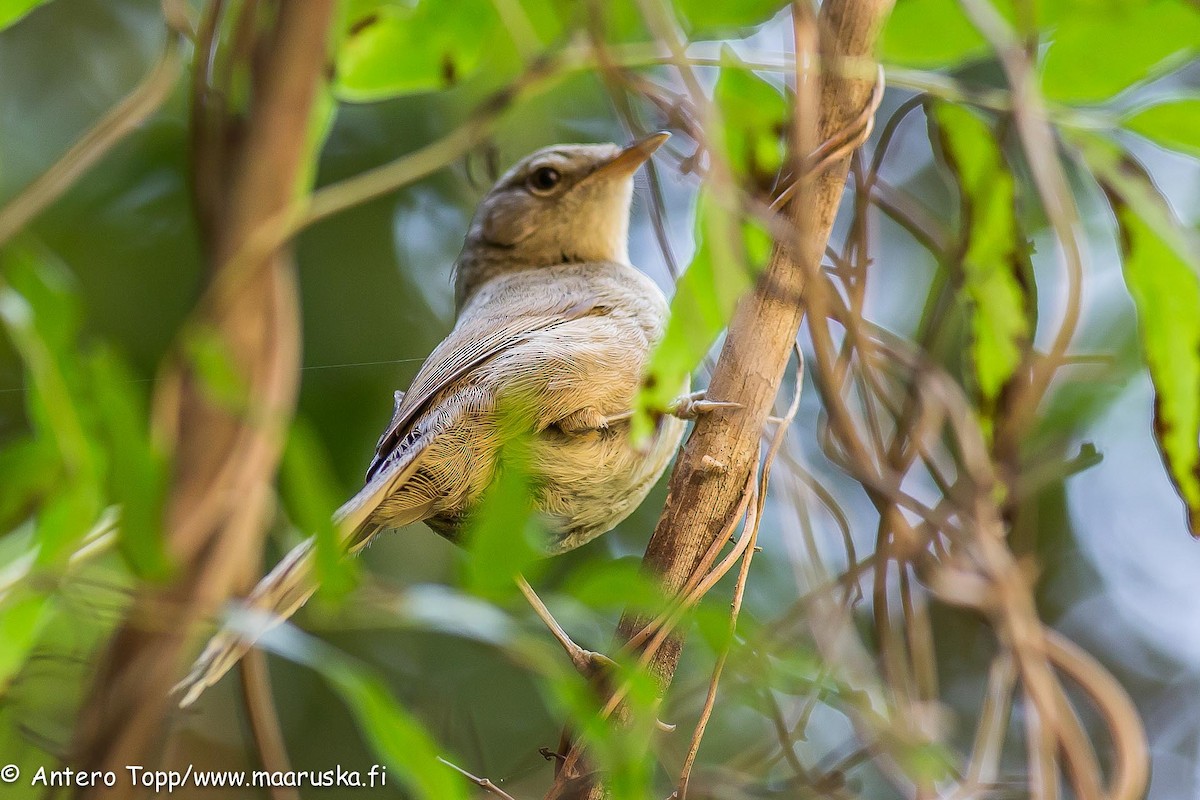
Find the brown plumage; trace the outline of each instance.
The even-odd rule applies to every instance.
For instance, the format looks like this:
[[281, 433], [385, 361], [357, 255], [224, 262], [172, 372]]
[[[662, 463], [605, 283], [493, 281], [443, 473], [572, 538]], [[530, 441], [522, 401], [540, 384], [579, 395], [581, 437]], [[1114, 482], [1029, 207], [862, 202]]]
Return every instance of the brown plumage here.
[[[528, 465], [535, 478], [534, 502], [551, 531], [550, 554], [572, 549], [611, 529], [637, 507], [664, 470], [682, 437], [684, 422], [665, 417], [648, 446], [634, 448], [624, 416], [632, 407], [646, 359], [663, 332], [668, 306], [656, 284], [628, 263], [626, 242], [633, 173], [666, 138], [662, 133], [621, 149], [614, 145], [566, 145], [538, 151], [512, 168], [482, 202], [456, 266], [460, 312], [454, 329], [426, 360], [406, 394], [398, 393], [392, 421], [380, 439], [364, 488], [337, 511], [336, 520], [349, 552], [359, 551], [380, 531], [422, 521], [452, 540], [492, 479], [506, 437], [529, 435]], [[280, 620], [293, 614], [315, 591], [311, 539], [297, 547], [258, 584], [246, 601], [249, 608]], [[251, 647], [250, 637], [226, 629], [214, 637], [179, 688], [186, 706], [220, 678]]]

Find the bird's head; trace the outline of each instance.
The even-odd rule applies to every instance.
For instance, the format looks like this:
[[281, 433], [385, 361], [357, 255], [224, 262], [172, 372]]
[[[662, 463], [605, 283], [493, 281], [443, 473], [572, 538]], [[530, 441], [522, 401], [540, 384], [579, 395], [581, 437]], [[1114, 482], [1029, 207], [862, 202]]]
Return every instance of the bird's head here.
[[460, 301], [483, 281], [509, 269], [542, 266], [571, 262], [614, 261], [628, 263], [628, 230], [634, 173], [670, 136], [659, 131], [622, 148], [614, 144], [560, 145], [544, 148], [522, 159], [504, 174], [479, 205], [457, 266], [457, 282]]

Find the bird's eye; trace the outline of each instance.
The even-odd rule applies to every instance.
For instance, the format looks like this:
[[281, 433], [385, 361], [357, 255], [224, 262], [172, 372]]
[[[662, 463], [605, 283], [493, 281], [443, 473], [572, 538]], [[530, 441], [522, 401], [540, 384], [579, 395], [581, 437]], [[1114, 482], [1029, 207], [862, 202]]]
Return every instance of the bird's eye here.
[[556, 188], [560, 182], [562, 177], [558, 170], [552, 167], [545, 166], [537, 169], [531, 173], [528, 179], [528, 185], [531, 190], [536, 193], [543, 194], [548, 193]]

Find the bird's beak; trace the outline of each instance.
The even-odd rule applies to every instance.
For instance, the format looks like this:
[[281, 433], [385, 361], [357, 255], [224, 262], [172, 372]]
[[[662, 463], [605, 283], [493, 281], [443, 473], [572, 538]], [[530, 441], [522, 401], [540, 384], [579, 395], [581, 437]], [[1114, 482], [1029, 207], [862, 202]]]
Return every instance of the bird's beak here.
[[650, 159], [651, 155], [670, 138], [670, 133], [663, 131], [658, 131], [635, 141], [624, 148], [613, 158], [599, 167], [592, 173], [592, 177], [603, 175], [608, 178], [622, 178], [630, 176], [641, 166]]

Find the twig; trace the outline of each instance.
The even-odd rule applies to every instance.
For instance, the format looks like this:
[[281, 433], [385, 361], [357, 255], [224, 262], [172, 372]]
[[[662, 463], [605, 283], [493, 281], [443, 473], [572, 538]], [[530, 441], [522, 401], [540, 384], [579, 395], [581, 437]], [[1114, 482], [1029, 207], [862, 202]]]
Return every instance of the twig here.
[[505, 800], [516, 800], [511, 795], [499, 787], [489, 779], [478, 777], [456, 765], [444, 758], [439, 756], [438, 761], [452, 769], [467, 779], [487, 792]]
[[[256, 648], [247, 653], [241, 662], [241, 677], [242, 691], [254, 740], [264, 769], [269, 772], [290, 772], [291, 768], [284, 738], [273, 698], [266, 654], [261, 650]], [[272, 785], [270, 792], [273, 800], [301, 800], [298, 788]]]
[[154, 114], [170, 95], [180, 74], [182, 34], [169, 29], [162, 54], [150, 72], [135, 89], [109, 111], [79, 139], [45, 172], [0, 210], [0, 245], [4, 244], [60, 197], [85, 173], [118, 143]]

